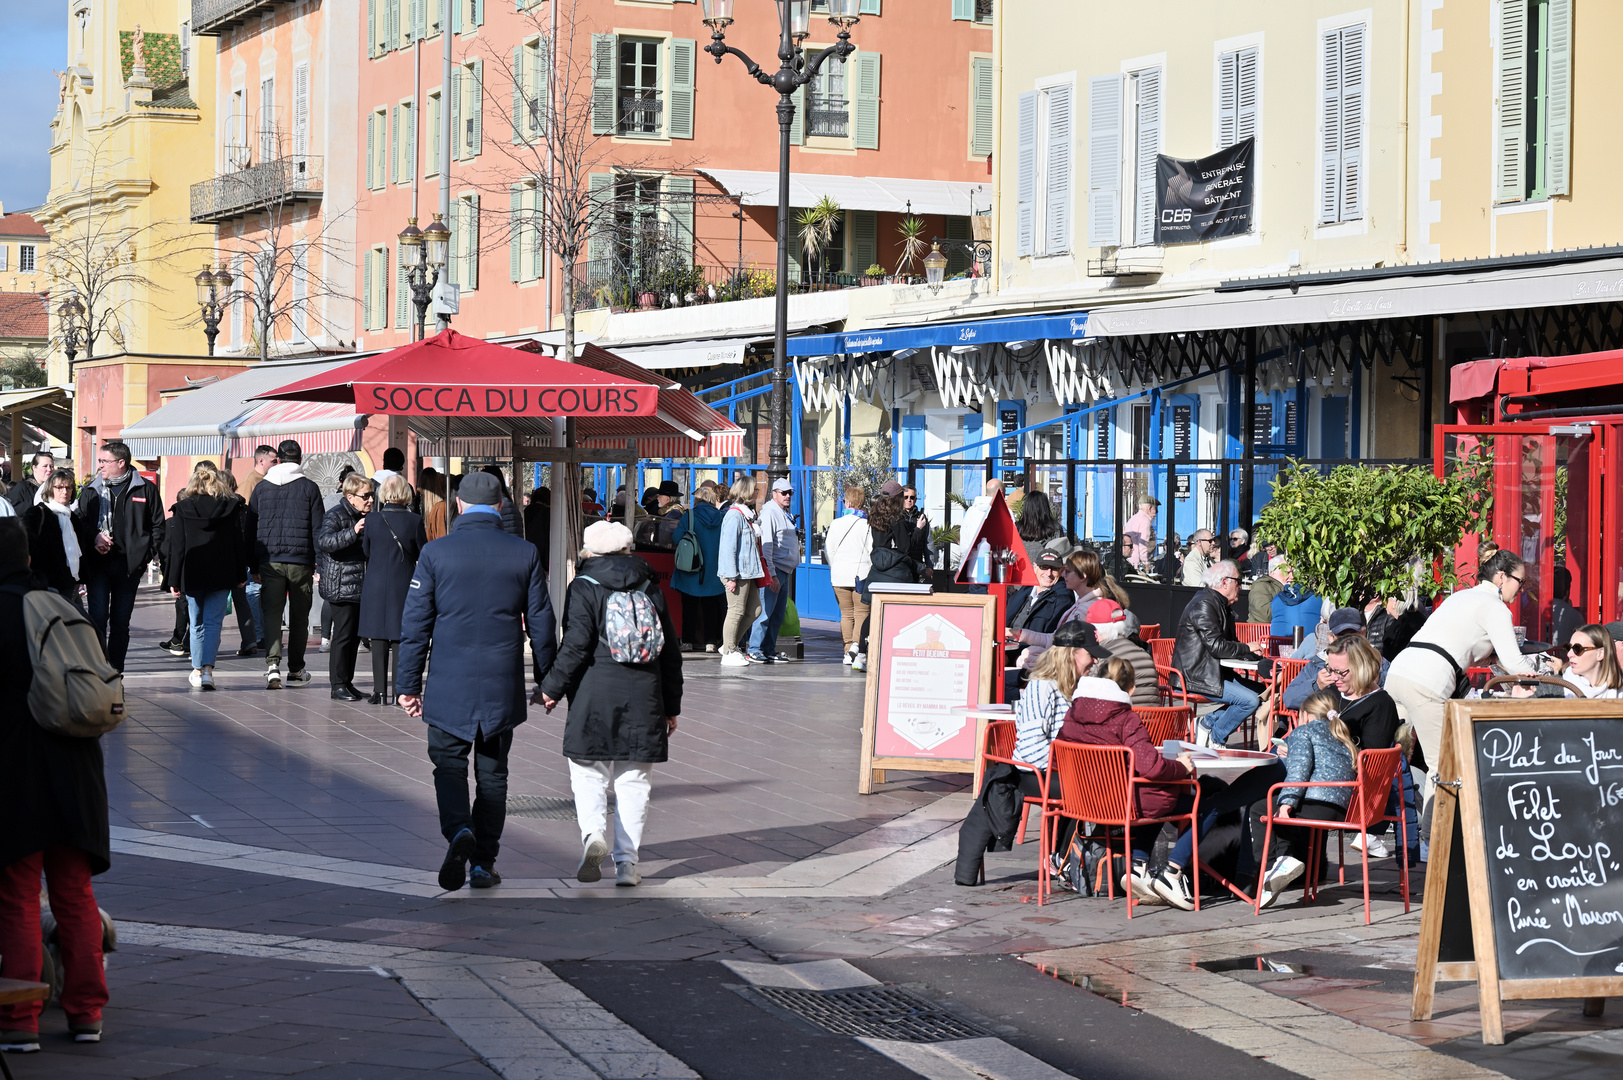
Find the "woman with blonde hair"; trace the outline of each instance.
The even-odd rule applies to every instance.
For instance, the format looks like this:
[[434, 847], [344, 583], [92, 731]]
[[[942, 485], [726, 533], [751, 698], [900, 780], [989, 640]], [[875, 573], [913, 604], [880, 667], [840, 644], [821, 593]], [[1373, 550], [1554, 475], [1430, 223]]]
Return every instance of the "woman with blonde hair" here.
[[[666, 518], [676, 508], [679, 517], [671, 540], [676, 553], [671, 585], [682, 597], [682, 629], [685, 651], [717, 653], [721, 645], [726, 612], [726, 593], [717, 571], [720, 537], [724, 514], [717, 504], [719, 500], [718, 488], [712, 485], [694, 489], [692, 506], [684, 511], [677, 509], [674, 503], [667, 503]], [[684, 543], [688, 535], [693, 539]]]
[[[1299, 726], [1285, 739], [1287, 786], [1279, 790], [1275, 817], [1327, 821], [1343, 820], [1354, 789], [1321, 785], [1356, 779], [1358, 747], [1341, 715], [1339, 697], [1328, 690], [1312, 694], [1299, 710]], [[1280, 828], [1280, 838], [1287, 850], [1273, 861], [1260, 882], [1259, 907], [1275, 904], [1284, 890], [1305, 871], [1311, 829], [1286, 826]]]
[[765, 574], [761, 557], [757, 512], [755, 508], [756, 482], [752, 473], [744, 472], [736, 478], [730, 489], [730, 503], [723, 515], [718, 545], [717, 572], [726, 595], [726, 613], [723, 626], [722, 667], [743, 667], [749, 664], [744, 639], [759, 607], [759, 585]]
[[386, 478], [378, 490], [378, 501], [365, 519], [360, 541], [367, 567], [361, 583], [358, 636], [369, 641], [373, 675], [373, 691], [367, 700], [374, 705], [395, 705], [391, 675], [391, 655], [397, 666], [405, 601], [417, 560], [428, 539], [423, 519], [408, 508], [414, 492], [405, 478], [397, 473]]
[[166, 586], [178, 597], [185, 596], [190, 620], [191, 686], [208, 692], [214, 689], [214, 668], [227, 602], [234, 589], [244, 586], [249, 576], [248, 555], [242, 524], [243, 503], [224, 482], [218, 469], [206, 461], [195, 468], [186, 489], [177, 501], [165, 535]]
[[1582, 691], [1583, 697], [1594, 699], [1612, 699], [1623, 697], [1623, 672], [1618, 663], [1612, 635], [1604, 626], [1590, 623], [1570, 633], [1568, 645], [1569, 665], [1562, 677]]

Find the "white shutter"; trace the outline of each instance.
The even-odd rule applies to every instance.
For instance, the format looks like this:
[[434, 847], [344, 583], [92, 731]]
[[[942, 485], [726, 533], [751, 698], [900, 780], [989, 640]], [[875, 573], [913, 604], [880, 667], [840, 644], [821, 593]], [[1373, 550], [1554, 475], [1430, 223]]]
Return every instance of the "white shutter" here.
[[309, 62], [302, 62], [295, 66], [293, 73], [293, 105], [292, 150], [298, 166], [302, 166], [304, 157], [309, 154]]
[[517, 282], [523, 280], [522, 256], [524, 245], [524, 194], [522, 185], [514, 184], [510, 188], [509, 249], [510, 281]]
[[1526, 153], [1529, 56], [1528, 13], [1526, 0], [1497, 0], [1499, 23], [1500, 52], [1495, 81], [1495, 198], [1499, 201], [1521, 200], [1527, 195]]
[[409, 327], [408, 300], [410, 288], [403, 261], [399, 256], [399, 250], [397, 245], [396, 252], [396, 268], [395, 283], [396, 297], [394, 319], [394, 326], [397, 330]]
[[1074, 126], [1073, 87], [1061, 84], [1046, 90], [1048, 96], [1044, 209], [1045, 213], [1045, 254], [1050, 256], [1069, 252], [1072, 232], [1072, 170]]
[[465, 282], [467, 290], [473, 291], [478, 289], [480, 245], [479, 230], [480, 226], [479, 213], [480, 197], [477, 193], [469, 196], [466, 202], [466, 218], [465, 241], [468, 254], [467, 271]]
[[1543, 150], [1545, 169], [1543, 195], [1568, 195], [1570, 171], [1571, 61], [1572, 0], [1549, 0], [1547, 7], [1547, 38], [1545, 58], [1545, 130]]
[[1339, 222], [1339, 207], [1341, 149], [1342, 87], [1341, 35], [1339, 29], [1322, 36], [1321, 136], [1318, 191], [1318, 220], [1321, 225]]
[[472, 121], [470, 157], [482, 154], [483, 59], [474, 59], [471, 65], [471, 74], [472, 86], [469, 107]]
[[1123, 153], [1123, 100], [1124, 76], [1117, 74], [1090, 79], [1089, 128], [1089, 209], [1088, 242], [1090, 247], [1117, 246], [1121, 239], [1121, 172]]
[[533, 103], [532, 109], [533, 129], [538, 136], [546, 137], [549, 129], [550, 103], [550, 38], [543, 37], [538, 40], [532, 56], [534, 65], [528, 81]]
[[294, 247], [292, 291], [294, 306], [294, 325], [301, 338], [308, 340], [308, 244], [300, 243]]
[[1238, 53], [1226, 53], [1219, 57], [1218, 118], [1217, 149], [1224, 149], [1236, 143], [1237, 111], [1237, 79]]
[[[373, 329], [373, 301], [374, 251], [369, 249], [365, 253], [363, 260], [363, 279], [361, 295], [363, 308], [362, 317], [363, 329]], [[233, 327], [235, 340], [241, 345], [241, 304], [233, 314]]]
[[1137, 72], [1135, 78], [1138, 102], [1136, 165], [1134, 243], [1145, 245], [1154, 243], [1156, 216], [1156, 171], [1161, 142], [1162, 119], [1161, 68], [1152, 68]]
[[452, 69], [449, 94], [451, 113], [450, 125], [451, 131], [451, 160], [463, 160], [466, 156], [464, 151], [465, 139], [461, 127], [463, 82], [463, 68], [459, 64]]
[[1366, 28], [1361, 24], [1343, 29], [1341, 39], [1342, 65], [1341, 95], [1342, 107], [1341, 132], [1340, 221], [1360, 220], [1363, 216], [1363, 166], [1365, 125], [1364, 112], [1366, 70]]
[[399, 121], [400, 105], [392, 105], [390, 109], [390, 145], [385, 151], [389, 161], [388, 173], [390, 182], [399, 183], [399, 152], [400, 148]]
[[1252, 48], [1241, 51], [1238, 56], [1236, 83], [1237, 87], [1237, 112], [1234, 142], [1238, 142], [1255, 136], [1257, 112], [1259, 100], [1258, 82], [1259, 72], [1259, 50]]
[[1036, 166], [1036, 129], [1037, 95], [1034, 91], [1020, 94], [1018, 101], [1017, 170], [1017, 207], [1016, 211], [1017, 255], [1022, 257], [1034, 255], [1034, 221]]
[[417, 154], [416, 147], [419, 119], [416, 108], [416, 100], [414, 99], [402, 109], [405, 120], [403, 128], [405, 146], [402, 161], [401, 172], [405, 182], [409, 182], [415, 171]]
[[516, 144], [521, 142], [523, 133], [526, 129], [525, 114], [526, 98], [525, 77], [525, 54], [527, 47], [522, 45], [513, 47], [511, 72], [512, 84], [511, 113], [512, 141]]
[[375, 144], [377, 136], [376, 127], [376, 113], [368, 113], [367, 120], [365, 182], [367, 189], [372, 190], [376, 189], [375, 174]]

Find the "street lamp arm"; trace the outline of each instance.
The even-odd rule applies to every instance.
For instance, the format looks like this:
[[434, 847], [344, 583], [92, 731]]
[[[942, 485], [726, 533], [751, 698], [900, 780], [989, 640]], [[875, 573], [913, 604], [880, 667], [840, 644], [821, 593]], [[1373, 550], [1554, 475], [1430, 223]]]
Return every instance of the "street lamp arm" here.
[[856, 46], [849, 41], [849, 32], [842, 30], [836, 43], [821, 50], [814, 56], [807, 59], [796, 76], [796, 82], [802, 86], [816, 77], [822, 64], [832, 55], [842, 59], [856, 51]]
[[712, 41], [704, 50], [713, 56], [718, 65], [722, 63], [725, 56], [730, 54], [738, 57], [745, 67], [748, 74], [762, 84], [771, 85], [773, 80], [758, 64], [743, 51], [735, 47], [725, 44], [723, 32], [713, 30]]

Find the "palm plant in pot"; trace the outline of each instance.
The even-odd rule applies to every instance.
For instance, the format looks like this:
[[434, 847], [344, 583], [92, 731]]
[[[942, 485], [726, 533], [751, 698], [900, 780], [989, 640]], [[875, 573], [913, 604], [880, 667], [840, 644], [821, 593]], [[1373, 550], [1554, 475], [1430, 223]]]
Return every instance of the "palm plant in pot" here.
[[902, 249], [897, 268], [897, 279], [903, 283], [908, 278], [910, 269], [920, 264], [929, 247], [925, 238], [926, 224], [924, 220], [911, 215], [902, 219], [898, 224], [898, 232], [902, 240]]
[[816, 204], [800, 211], [796, 218], [796, 223], [800, 230], [800, 238], [808, 269], [815, 264], [820, 267], [823, 253], [832, 240], [835, 229], [843, 211], [838, 202], [825, 194]]

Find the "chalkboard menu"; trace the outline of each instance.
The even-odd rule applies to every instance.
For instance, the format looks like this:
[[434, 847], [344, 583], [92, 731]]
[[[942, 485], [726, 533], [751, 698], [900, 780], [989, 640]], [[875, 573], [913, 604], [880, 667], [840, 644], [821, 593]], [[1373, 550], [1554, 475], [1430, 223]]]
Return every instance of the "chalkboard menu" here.
[[1556, 719], [1478, 723], [1473, 732], [1499, 974], [1504, 979], [1598, 976], [1623, 973], [1623, 761], [1623, 719], [1589, 721]]

